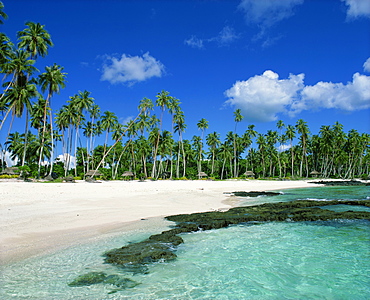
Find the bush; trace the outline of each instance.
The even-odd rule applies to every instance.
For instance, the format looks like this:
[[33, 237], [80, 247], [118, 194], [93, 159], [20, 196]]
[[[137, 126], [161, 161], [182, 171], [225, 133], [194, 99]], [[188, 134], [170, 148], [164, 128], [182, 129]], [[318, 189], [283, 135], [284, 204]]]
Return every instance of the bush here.
[[0, 175], [0, 179], [8, 179], [17, 178], [20, 176], [18, 175], [12, 175], [2, 174], [4, 175]]

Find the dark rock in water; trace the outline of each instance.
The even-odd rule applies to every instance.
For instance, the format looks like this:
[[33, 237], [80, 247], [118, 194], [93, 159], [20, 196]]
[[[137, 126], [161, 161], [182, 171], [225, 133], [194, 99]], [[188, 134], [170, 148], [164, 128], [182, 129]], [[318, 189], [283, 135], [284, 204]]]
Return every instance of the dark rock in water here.
[[256, 191], [244, 192], [246, 191], [235, 191], [237, 192], [232, 192], [233, 195], [240, 197], [250, 197], [267, 196], [272, 196], [281, 195], [281, 193], [275, 192]]
[[370, 186], [370, 183], [362, 182], [363, 181], [353, 180], [329, 181], [321, 180], [323, 181], [318, 181], [308, 182], [310, 183], [319, 184], [323, 184], [327, 186]]
[[[167, 220], [176, 222], [176, 227], [158, 234], [153, 235], [144, 241], [130, 244], [121, 248], [111, 250], [104, 254], [105, 258], [105, 262], [118, 266], [125, 271], [135, 273], [148, 273], [148, 267], [151, 263], [160, 262], [165, 262], [173, 260], [177, 257], [175, 253], [177, 246], [183, 243], [183, 239], [177, 234], [206, 230], [222, 228], [232, 225], [245, 223], [254, 224], [257, 222], [267, 222], [272, 221], [277, 222], [286, 221], [290, 222], [297, 221], [325, 221], [343, 219], [359, 219], [370, 220], [370, 212], [362, 211], [349, 211], [336, 212], [325, 208], [325, 206], [345, 205], [352, 206], [363, 206], [370, 207], [370, 200], [342, 200], [324, 201], [299, 200], [290, 202], [268, 203], [254, 206], [240, 207], [232, 208], [224, 212], [216, 211], [199, 213], [176, 215], [166, 217]], [[107, 276], [105, 273], [93, 272], [80, 276], [68, 285], [75, 286], [89, 285], [97, 283], [106, 283], [114, 285], [118, 288], [109, 293], [114, 293], [122, 289], [135, 286], [137, 283], [129, 279], [114, 275]]]
[[109, 284], [113, 285], [122, 289], [131, 288], [135, 287], [136, 286], [140, 284], [128, 278], [123, 277], [119, 275], [109, 275], [109, 277], [108, 275], [104, 281], [104, 284]]
[[[114, 249], [104, 254], [105, 258], [105, 262], [117, 265], [121, 265], [123, 267], [128, 264], [128, 265], [145, 264], [152, 263], [160, 261], [169, 261], [175, 259], [176, 255], [173, 250], [174, 247], [179, 244], [179, 239], [175, 238], [175, 235], [163, 234], [163, 241], [158, 237], [156, 237], [151, 240], [150, 238], [144, 241], [137, 243], [128, 245], [118, 249]], [[165, 237], [172, 236], [176, 244], [173, 244]], [[167, 242], [163, 242], [164, 239]]]
[[101, 272], [91, 272], [86, 274], [78, 276], [75, 280], [68, 284], [70, 287], [74, 287], [87, 286], [104, 282], [107, 278], [107, 276], [105, 273]]

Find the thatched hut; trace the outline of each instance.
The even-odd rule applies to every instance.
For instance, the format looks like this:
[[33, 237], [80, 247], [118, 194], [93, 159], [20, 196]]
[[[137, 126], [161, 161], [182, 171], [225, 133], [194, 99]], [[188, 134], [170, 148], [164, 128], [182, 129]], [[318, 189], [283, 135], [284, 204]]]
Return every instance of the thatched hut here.
[[310, 175], [313, 177], [319, 177], [317, 176], [321, 175], [321, 173], [315, 170], [311, 172], [310, 171]]
[[125, 171], [121, 176], [125, 178], [126, 180], [130, 180], [129, 179], [134, 177], [134, 173], [130, 171]]
[[243, 174], [247, 177], [253, 177], [254, 178], [255, 177], [255, 173], [252, 171], [247, 171]]
[[8, 167], [4, 169], [0, 174], [1, 175], [19, 175], [20, 173], [19, 169], [17, 168], [19, 167]]
[[102, 176], [103, 174], [98, 170], [90, 170], [84, 175], [87, 177]]
[[197, 176], [200, 178], [207, 177], [209, 176], [204, 172], [199, 172]]

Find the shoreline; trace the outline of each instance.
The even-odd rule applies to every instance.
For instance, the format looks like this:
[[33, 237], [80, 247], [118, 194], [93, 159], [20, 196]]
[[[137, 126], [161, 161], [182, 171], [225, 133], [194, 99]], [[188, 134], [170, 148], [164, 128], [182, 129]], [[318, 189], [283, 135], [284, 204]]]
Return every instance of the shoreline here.
[[226, 210], [232, 207], [234, 202], [225, 193], [237, 191], [268, 191], [321, 186], [304, 180], [300, 181], [270, 181], [266, 180], [224, 181], [208, 181], [204, 180], [184, 181], [164, 181], [112, 181], [97, 183], [88, 183], [83, 181], [75, 183], [35, 183], [4, 181], [0, 181], [0, 246], [0, 265], [5, 265], [31, 257], [52, 253], [64, 248], [89, 241], [93, 238], [98, 238], [112, 232], [126, 232], [138, 229], [158, 223], [164, 224], [163, 217], [176, 214], [183, 214], [216, 210]]

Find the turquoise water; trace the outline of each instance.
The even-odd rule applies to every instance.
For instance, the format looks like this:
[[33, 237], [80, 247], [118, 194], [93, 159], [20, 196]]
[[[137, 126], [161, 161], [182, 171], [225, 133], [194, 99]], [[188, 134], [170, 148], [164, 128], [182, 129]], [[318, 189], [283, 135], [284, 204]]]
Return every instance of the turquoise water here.
[[[178, 258], [171, 263], [158, 263], [150, 267], [148, 274], [122, 274], [126, 277], [140, 283], [137, 287], [110, 294], [114, 286], [99, 284], [86, 287], [68, 287], [68, 283], [79, 275], [92, 271], [103, 271], [109, 274], [120, 274], [119, 268], [104, 264], [101, 254], [108, 250], [142, 240], [154, 233], [158, 233], [166, 227], [166, 222], [148, 231], [139, 230], [129, 233], [121, 234], [115, 233], [100, 239], [93, 240], [86, 244], [72, 247], [52, 255], [25, 260], [2, 268], [1, 279], [0, 299], [92, 299], [259, 299], [370, 299], [370, 221], [359, 221], [339, 220], [327, 222], [267, 223], [256, 225], [242, 225], [226, 228], [182, 235], [185, 243], [180, 245], [177, 252]], [[334, 199], [366, 199], [369, 195], [369, 187], [342, 188], [334, 187], [321, 187], [312, 189], [300, 189], [285, 191], [284, 195], [241, 200], [249, 203], [254, 202], [289, 201], [295, 199], [315, 199], [319, 201]]]

